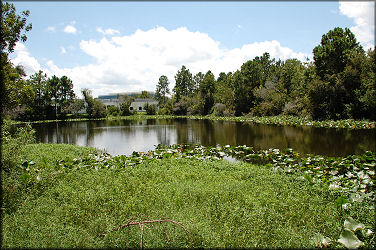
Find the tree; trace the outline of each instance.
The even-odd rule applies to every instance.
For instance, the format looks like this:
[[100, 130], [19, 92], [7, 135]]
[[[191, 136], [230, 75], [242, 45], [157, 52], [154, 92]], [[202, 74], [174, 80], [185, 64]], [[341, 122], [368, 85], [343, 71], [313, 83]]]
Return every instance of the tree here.
[[120, 105], [121, 116], [122, 115], [130, 115], [131, 113], [129, 109], [132, 102], [133, 100], [134, 102], [134, 97], [131, 97], [125, 94], [120, 97], [120, 101], [121, 99], [122, 101]]
[[105, 117], [106, 115], [106, 111], [105, 106], [102, 102], [98, 100], [93, 98], [90, 90], [86, 88], [82, 90], [82, 93], [84, 97], [85, 101], [87, 105], [86, 111], [90, 118], [98, 118]]
[[2, 36], [1, 43], [1, 52], [9, 51], [7, 53], [12, 53], [17, 42], [20, 40], [24, 43], [27, 39], [26, 34], [21, 32], [25, 31], [29, 31], [33, 28], [31, 23], [26, 25], [26, 19], [30, 14], [29, 10], [23, 11], [21, 15], [17, 15], [16, 12], [15, 6], [6, 2], [5, 3], [1, 2], [1, 38]]
[[143, 99], [147, 99], [151, 98], [151, 95], [145, 90], [143, 91], [142, 91], [140, 95], [137, 97]]
[[216, 83], [215, 78], [211, 71], [208, 71], [205, 75], [199, 87], [199, 93], [202, 110], [202, 114], [205, 115], [209, 114], [211, 110], [214, 105], [215, 81]]
[[15, 6], [12, 4], [1, 2], [1, 27], [0, 32], [1, 38], [0, 43], [1, 49], [0, 53], [1, 59], [0, 81], [1, 107], [1, 112], [3, 115], [6, 111], [10, 111], [19, 105], [18, 99], [12, 99], [19, 96], [21, 90], [23, 97], [27, 93], [31, 94], [29, 86], [19, 85], [27, 82], [20, 81], [23, 75], [20, 71], [15, 68], [8, 58], [8, 53], [12, 53], [16, 44], [19, 40], [25, 42], [27, 38], [23, 31], [27, 32], [31, 30], [32, 26], [31, 24], [26, 25], [26, 18], [29, 14], [29, 11], [23, 11], [21, 15], [16, 14]]
[[243, 64], [240, 71], [236, 71], [233, 78], [233, 82], [235, 98], [235, 109], [236, 115], [241, 115], [241, 114], [250, 112], [253, 107], [257, 104], [256, 99], [254, 93], [254, 89], [259, 87], [263, 85], [264, 75], [264, 66], [259, 59], [253, 59], [255, 60], [250, 60]]
[[198, 90], [199, 87], [204, 78], [205, 75], [201, 72], [198, 72], [195, 76], [194, 74], [193, 81], [194, 91]]
[[349, 27], [344, 29], [337, 27], [322, 36], [321, 43], [313, 49], [314, 59], [313, 57], [316, 68], [316, 72], [319, 77], [323, 80], [329, 80], [337, 74], [342, 72], [351, 59], [352, 51], [356, 51], [361, 53], [365, 53], [362, 48], [357, 41], [354, 34], [350, 31]]
[[60, 96], [60, 90], [61, 86], [60, 83], [60, 79], [56, 76], [55, 75], [51, 77], [53, 78], [48, 79], [48, 84], [47, 82], [48, 89], [51, 94], [51, 97], [54, 98], [55, 114], [55, 118], [57, 118], [57, 108], [58, 100]]
[[[230, 113], [232, 113], [234, 109], [234, 93], [233, 89], [231, 85], [232, 74], [231, 72], [227, 73], [221, 72], [218, 78], [217, 78], [215, 91], [214, 98], [214, 102], [217, 104], [221, 104], [225, 105], [225, 110], [229, 112]], [[221, 105], [217, 105], [218, 107], [222, 107]]]
[[43, 100], [44, 98], [43, 97], [46, 91], [47, 75], [44, 73], [43, 75], [43, 71], [39, 70], [40, 71], [30, 76], [28, 81], [29, 81], [32, 86], [34, 91], [36, 95], [35, 107], [39, 110], [43, 110], [44, 106]]
[[[316, 80], [310, 89], [311, 104], [314, 106], [320, 105], [315, 103], [315, 101], [325, 101], [325, 103], [320, 103], [325, 105], [327, 112], [326, 117], [316, 117], [320, 119], [331, 119], [352, 118], [357, 105], [356, 92], [361, 86], [360, 75], [361, 70], [359, 69], [360, 63], [353, 63], [355, 58], [364, 57], [364, 51], [357, 41], [354, 34], [347, 28], [343, 29], [337, 27], [322, 36], [321, 43], [313, 49], [314, 59], [316, 74], [320, 81]], [[326, 96], [318, 98], [311, 97], [323, 94], [325, 92]]]
[[66, 76], [62, 76], [59, 80], [59, 97], [58, 101], [61, 108], [61, 112], [63, 113], [67, 113], [68, 111], [68, 107], [70, 102], [75, 98], [75, 94], [73, 90], [73, 84], [71, 79], [70, 79]]
[[184, 96], [190, 96], [193, 94], [194, 86], [192, 79], [192, 75], [188, 69], [183, 65], [181, 69], [182, 70], [179, 70], [175, 76], [175, 86], [173, 89], [174, 94], [175, 92], [176, 101], [179, 102], [181, 97]]
[[162, 75], [159, 79], [158, 83], [156, 87], [155, 98], [159, 103], [159, 105], [163, 104], [163, 106], [165, 105], [166, 101], [166, 94], [169, 94], [170, 92], [168, 85], [169, 85], [169, 81], [167, 77], [168, 76]]

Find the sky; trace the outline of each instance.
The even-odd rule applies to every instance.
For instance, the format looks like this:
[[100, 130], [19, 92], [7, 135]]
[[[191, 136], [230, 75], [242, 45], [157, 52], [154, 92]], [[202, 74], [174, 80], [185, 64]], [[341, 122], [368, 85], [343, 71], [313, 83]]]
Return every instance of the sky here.
[[24, 66], [26, 73], [30, 75], [41, 70], [49, 76], [55, 75], [59, 77], [65, 75], [72, 79], [75, 93], [79, 96], [83, 88], [90, 89], [94, 97], [115, 93], [149, 90], [154, 92], [160, 75], [168, 76], [171, 90], [175, 83], [174, 77], [184, 64], [194, 74], [211, 70], [216, 77], [222, 72], [234, 72], [239, 69], [243, 63], [267, 52], [274, 58], [284, 60], [294, 57], [302, 61], [312, 60], [314, 47], [320, 44], [322, 35], [336, 27], [349, 28], [355, 35], [358, 41], [366, 50], [375, 44], [375, 27], [374, 20], [375, 10], [374, 1], [341, 2], [335, 1], [274, 1], [216, 1], [163, 1], [159, 2], [111, 1], [84, 1], [80, 2], [68, 1], [9, 1], [14, 4], [18, 13], [29, 9], [28, 23], [32, 23], [33, 29], [25, 34], [29, 37], [25, 43], [19, 42], [10, 57], [14, 64]]

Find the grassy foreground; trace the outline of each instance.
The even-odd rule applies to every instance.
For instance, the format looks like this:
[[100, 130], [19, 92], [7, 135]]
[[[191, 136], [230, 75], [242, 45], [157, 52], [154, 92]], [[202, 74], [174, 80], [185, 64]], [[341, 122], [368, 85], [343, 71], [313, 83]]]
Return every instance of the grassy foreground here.
[[[288, 174], [261, 166], [243, 162], [231, 163], [224, 160], [207, 160], [174, 158], [156, 159], [121, 168], [74, 167], [81, 159], [96, 153], [97, 149], [59, 144], [27, 144], [19, 157], [29, 164], [2, 176], [5, 207], [3, 203], [2, 248], [76, 248], [141, 247], [185, 247], [248, 247], [269, 248], [278, 247], [287, 248], [315, 247], [317, 242], [324, 243], [329, 239], [346, 239], [343, 228], [344, 221], [343, 210], [336, 202], [338, 195], [329, 191], [326, 185], [313, 184], [296, 174]], [[369, 204], [362, 202], [350, 209], [350, 215], [371, 229], [374, 219], [374, 210], [368, 210]], [[187, 231], [177, 224], [172, 222], [140, 224], [125, 226], [128, 222], [139, 222], [166, 219], [181, 223]], [[365, 242], [365, 247], [372, 247], [374, 240], [359, 238]], [[60, 161], [66, 158], [70, 159], [63, 168]], [[24, 168], [30, 168], [34, 174], [28, 175]], [[100, 163], [104, 159], [94, 156]]]
[[140, 247], [141, 230], [139, 226], [131, 226], [112, 232], [108, 232], [112, 229], [132, 221], [156, 220], [166, 218], [182, 223], [189, 233], [174, 223], [153, 223], [143, 229], [143, 247], [310, 247], [316, 246], [312, 239], [316, 233], [338, 239], [341, 226], [338, 208], [325, 187], [312, 186], [297, 176], [273, 172], [265, 168], [245, 163], [232, 164], [226, 161], [201, 161], [193, 159], [169, 159], [157, 160], [123, 169], [83, 169], [79, 171], [70, 171], [59, 174], [56, 167], [57, 162], [62, 156], [79, 157], [89, 153], [93, 153], [94, 149], [82, 148], [71, 145], [36, 144], [27, 146], [27, 158], [35, 160], [35, 167], [40, 170], [41, 185], [29, 188], [16, 208], [3, 216], [3, 240], [2, 247], [30, 247], [34, 248], [57, 247], [82, 247], [86, 248], [119, 247]]

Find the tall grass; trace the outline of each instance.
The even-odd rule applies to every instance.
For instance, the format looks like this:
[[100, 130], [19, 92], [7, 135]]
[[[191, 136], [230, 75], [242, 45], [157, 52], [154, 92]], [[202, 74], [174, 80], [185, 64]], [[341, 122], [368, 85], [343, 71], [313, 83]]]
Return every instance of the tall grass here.
[[75, 171], [67, 172], [35, 199], [28, 200], [16, 211], [3, 217], [3, 247], [30, 247], [34, 248], [63, 247], [105, 248], [110, 247], [140, 247], [140, 228], [135, 226], [112, 232], [107, 231], [131, 221], [153, 220], [163, 218], [169, 218], [183, 224], [190, 233], [173, 224], [152, 224], [143, 230], [143, 247], [294, 247], [313, 247], [312, 238], [316, 232], [332, 238], [338, 238], [340, 229], [338, 209], [326, 189], [318, 186], [311, 186], [305, 181], [293, 175], [289, 176], [245, 163], [232, 164], [225, 161], [201, 161], [190, 159], [167, 159], [120, 170], [103, 169]]

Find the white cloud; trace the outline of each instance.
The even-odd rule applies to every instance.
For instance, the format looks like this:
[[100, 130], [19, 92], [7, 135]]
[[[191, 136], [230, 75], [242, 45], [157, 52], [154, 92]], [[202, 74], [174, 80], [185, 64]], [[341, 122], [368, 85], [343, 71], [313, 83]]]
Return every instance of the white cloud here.
[[68, 25], [64, 28], [64, 32], [67, 33], [71, 34], [75, 34], [77, 33], [77, 29], [73, 26], [73, 24], [69, 25]]
[[16, 56], [15, 58], [11, 59], [11, 62], [15, 65], [22, 65], [24, 68], [27, 75], [31, 75], [40, 70], [41, 66], [37, 60], [37, 59], [31, 56], [26, 47], [22, 43], [18, 42], [17, 43], [15, 47], [14, 53]]
[[229, 49], [222, 48], [219, 42], [214, 40], [207, 34], [199, 32], [192, 32], [183, 27], [172, 30], [168, 30], [163, 27], [158, 27], [146, 31], [138, 30], [133, 34], [125, 36], [104, 37], [100, 40], [82, 40], [79, 45], [82, 51], [95, 59], [94, 63], [75, 67], [61, 68], [52, 61], [46, 62], [47, 68], [41, 69], [50, 76], [55, 75], [60, 76], [65, 75], [72, 79], [75, 93], [79, 94], [82, 88], [88, 88], [93, 91], [93, 96], [117, 92], [136, 91], [145, 90], [154, 91], [160, 75], [166, 75], [170, 82], [170, 90], [175, 84], [174, 76], [183, 64], [194, 74], [201, 72], [206, 73], [209, 69], [217, 76], [222, 72], [237, 71], [244, 62], [262, 54], [267, 51], [272, 58], [280, 58], [284, 60], [290, 58], [296, 58], [303, 60], [307, 55], [295, 52], [291, 49], [283, 46], [277, 41], [266, 41], [243, 45], [241, 48]]
[[59, 53], [64, 54], [66, 53], [66, 49], [62, 46], [60, 47], [61, 51], [61, 52]]
[[354, 20], [355, 26], [350, 28], [355, 35], [357, 39], [366, 50], [374, 46], [375, 42], [374, 40], [375, 28], [375, 18], [374, 14], [375, 8], [375, 1], [369, 1], [365, 2], [361, 1], [356, 2], [339, 2], [339, 9], [340, 13]]
[[111, 35], [120, 34], [120, 31], [113, 29], [109, 28], [109, 29], [104, 30], [100, 27], [98, 27], [97, 30], [97, 32], [102, 33], [104, 35]]
[[49, 26], [44, 30], [47, 32], [55, 33], [56, 32], [56, 28], [53, 26]]

